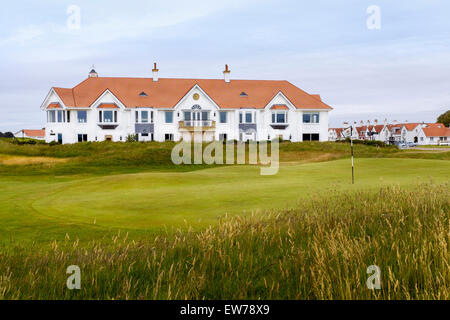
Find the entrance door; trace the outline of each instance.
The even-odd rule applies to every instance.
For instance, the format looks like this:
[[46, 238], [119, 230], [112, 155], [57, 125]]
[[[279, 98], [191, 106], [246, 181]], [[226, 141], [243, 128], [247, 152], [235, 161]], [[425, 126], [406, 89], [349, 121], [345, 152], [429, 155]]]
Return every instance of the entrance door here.
[[62, 144], [63, 142], [62, 134], [60, 133], [58, 133], [58, 143]]

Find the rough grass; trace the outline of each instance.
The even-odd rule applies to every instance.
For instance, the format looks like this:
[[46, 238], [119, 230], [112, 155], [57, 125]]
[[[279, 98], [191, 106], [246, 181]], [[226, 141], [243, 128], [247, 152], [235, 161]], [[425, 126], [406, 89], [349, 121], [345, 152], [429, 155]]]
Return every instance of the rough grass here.
[[68, 161], [68, 159], [60, 158], [49, 157], [35, 156], [24, 156], [4, 155], [0, 154], [0, 164], [5, 165], [33, 165], [37, 164], [39, 165], [46, 164], [50, 165], [58, 163], [60, 163]]
[[[430, 183], [418, 185], [412, 190], [404, 190], [398, 187], [385, 187], [375, 193], [363, 191], [350, 194], [329, 190], [327, 197], [314, 198], [295, 209], [268, 212], [253, 216], [225, 218], [218, 225], [199, 232], [189, 230], [172, 232], [144, 241], [130, 241], [125, 234], [117, 234], [107, 242], [93, 242], [88, 245], [81, 245], [78, 240], [67, 237], [64, 241], [53, 242], [51, 249], [33, 246], [0, 249], [0, 298], [5, 299], [450, 299], [449, 247], [450, 225], [449, 184], [435, 185]], [[81, 269], [81, 290], [70, 291], [66, 287], [66, 267], [77, 264]], [[381, 290], [368, 290], [366, 268], [376, 264], [381, 270]]]

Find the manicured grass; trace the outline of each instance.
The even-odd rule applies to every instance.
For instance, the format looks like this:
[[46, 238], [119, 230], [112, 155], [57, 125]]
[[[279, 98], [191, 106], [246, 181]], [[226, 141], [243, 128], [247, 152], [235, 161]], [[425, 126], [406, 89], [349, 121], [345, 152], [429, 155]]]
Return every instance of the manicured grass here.
[[[419, 184], [407, 191], [396, 187], [384, 187], [376, 192], [358, 191], [354, 193], [331, 191], [325, 196], [305, 200], [293, 210], [276, 210], [233, 219], [224, 219], [215, 226], [200, 232], [186, 230], [144, 241], [133, 241], [124, 233], [116, 234], [107, 241], [95, 242], [85, 245], [68, 238], [52, 244], [50, 249], [34, 246], [20, 246], [0, 251], [0, 267], [2, 271], [0, 299], [405, 299], [450, 299], [450, 259], [448, 247], [449, 223], [449, 185]], [[66, 267], [77, 264], [81, 271], [81, 290], [66, 289]], [[380, 270], [381, 290], [369, 290], [366, 285], [368, 266], [377, 265]]]
[[275, 176], [261, 176], [259, 166], [226, 166], [188, 172], [152, 172], [106, 176], [80, 177], [69, 176], [55, 177], [0, 177], [1, 186], [0, 199], [0, 241], [31, 239], [37, 241], [62, 239], [67, 235], [86, 241], [104, 236], [119, 229], [131, 232], [133, 236], [157, 233], [166, 227], [182, 227], [187, 223], [196, 227], [206, 227], [226, 214], [240, 214], [279, 208], [292, 208], [301, 205], [308, 197], [327, 194], [330, 188], [348, 192], [364, 189], [375, 190], [381, 186], [398, 184], [407, 188], [415, 182], [432, 180], [437, 182], [448, 181], [450, 162], [437, 160], [384, 159], [358, 159], [355, 163], [356, 184], [352, 187], [350, 161], [346, 159], [324, 162], [283, 165]]

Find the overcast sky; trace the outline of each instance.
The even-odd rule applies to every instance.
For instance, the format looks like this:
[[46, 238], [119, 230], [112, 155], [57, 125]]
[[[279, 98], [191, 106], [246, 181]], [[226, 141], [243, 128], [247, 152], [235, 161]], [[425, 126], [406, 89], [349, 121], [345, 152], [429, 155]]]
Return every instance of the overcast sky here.
[[[341, 125], [343, 120], [384, 120], [435, 121], [438, 115], [450, 107], [450, 2], [446, 0], [371, 0], [273, 1], [269, 0], [113, 1], [84, 1], [43, 0], [39, 1], [16, 1], [3, 4], [0, 16], [0, 131], [17, 131], [23, 128], [40, 128], [45, 125], [43, 112], [39, 108], [51, 86], [72, 87], [86, 78], [93, 63], [100, 76], [125, 76], [150, 77], [153, 62], [158, 61], [161, 77], [182, 77], [221, 78], [224, 64], [230, 64], [232, 79], [285, 79], [310, 93], [320, 93], [324, 101], [334, 108], [330, 115], [330, 126]], [[378, 5], [380, 12], [380, 29], [368, 29], [367, 20], [373, 15], [366, 12], [370, 5]], [[71, 4], [80, 7], [80, 29], [74, 29], [74, 11], [67, 13]]]

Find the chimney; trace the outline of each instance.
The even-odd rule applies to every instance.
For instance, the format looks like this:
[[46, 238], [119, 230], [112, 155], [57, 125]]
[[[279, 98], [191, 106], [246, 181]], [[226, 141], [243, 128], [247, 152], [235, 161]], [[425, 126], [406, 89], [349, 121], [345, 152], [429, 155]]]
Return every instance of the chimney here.
[[98, 74], [95, 70], [93, 65], [92, 68], [90, 72], [89, 73], [88, 77], [91, 78], [97, 78], [98, 76]]
[[227, 63], [225, 66], [225, 70], [223, 71], [224, 77], [225, 82], [228, 83], [230, 82], [230, 75], [231, 71], [229, 69]]
[[157, 64], [155, 61], [154, 66], [154, 67], [152, 71], [153, 73], [153, 80], [154, 82], [158, 82], [158, 75], [159, 69], [157, 69]]

